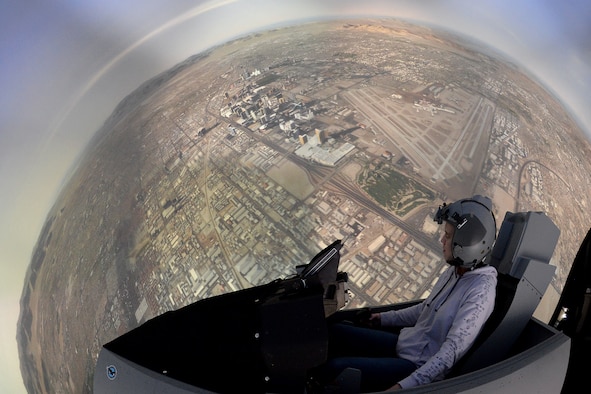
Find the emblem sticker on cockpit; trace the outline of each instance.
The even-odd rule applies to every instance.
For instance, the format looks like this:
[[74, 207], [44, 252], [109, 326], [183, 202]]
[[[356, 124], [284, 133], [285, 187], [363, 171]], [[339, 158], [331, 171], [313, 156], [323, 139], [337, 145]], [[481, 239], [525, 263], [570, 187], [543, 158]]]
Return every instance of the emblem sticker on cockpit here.
[[117, 370], [115, 366], [113, 365], [109, 365], [106, 369], [107, 376], [109, 380], [114, 380], [117, 376]]

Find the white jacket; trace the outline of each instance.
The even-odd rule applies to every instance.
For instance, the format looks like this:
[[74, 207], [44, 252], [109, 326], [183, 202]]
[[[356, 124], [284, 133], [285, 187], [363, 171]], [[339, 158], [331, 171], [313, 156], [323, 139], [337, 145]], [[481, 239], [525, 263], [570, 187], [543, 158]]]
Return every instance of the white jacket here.
[[496, 292], [497, 272], [494, 267], [484, 266], [465, 273], [460, 277], [455, 273], [455, 267], [451, 266], [440, 277], [429, 296], [422, 302], [411, 307], [396, 311], [389, 311], [381, 314], [381, 326], [400, 326], [407, 327], [401, 330], [396, 348], [398, 356], [413, 362], [419, 367], [411, 375], [399, 382], [404, 389], [443, 379], [452, 366], [464, 355], [473, 343], [494, 308]]

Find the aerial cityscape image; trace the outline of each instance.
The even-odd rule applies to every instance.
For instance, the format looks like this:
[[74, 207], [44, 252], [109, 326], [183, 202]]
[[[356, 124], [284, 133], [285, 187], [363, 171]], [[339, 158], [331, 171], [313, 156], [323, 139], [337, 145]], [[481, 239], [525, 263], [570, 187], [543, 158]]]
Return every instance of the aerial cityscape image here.
[[[470, 35], [471, 24], [435, 23], [436, 12], [402, 1], [398, 10], [381, 1], [369, 1], [365, 13], [351, 2], [324, 1], [326, 8], [288, 1], [280, 13], [270, 1], [240, 2], [203, 1], [197, 10], [177, 1], [161, 16], [159, 30], [150, 25], [133, 33], [147, 38], [135, 42], [117, 57], [102, 52], [96, 55], [104, 64], [62, 108], [40, 143], [35, 160], [42, 158], [59, 142], [61, 159], [34, 163], [39, 166], [61, 163], [49, 192], [37, 194], [40, 214], [30, 225], [30, 239], [20, 276], [15, 274], [2, 296], [2, 305], [15, 298], [10, 330], [2, 328], [2, 368], [19, 374], [0, 384], [0, 391], [39, 393], [90, 393], [98, 354], [104, 344], [159, 315], [209, 297], [256, 286], [293, 275], [296, 267], [336, 240], [343, 240], [340, 269], [349, 273], [350, 300], [346, 309], [424, 299], [447, 266], [441, 259], [441, 227], [432, 220], [439, 205], [477, 194], [490, 196], [498, 226], [507, 212], [542, 211], [560, 228], [560, 237], [551, 261], [557, 270], [536, 316], [547, 322], [559, 297], [579, 247], [591, 224], [591, 150], [588, 107], [591, 72], [573, 84], [586, 91], [567, 100], [567, 84], [552, 86], [543, 65], [533, 66], [483, 36]], [[150, 40], [162, 39], [166, 46], [199, 37], [165, 34], [197, 16], [222, 21], [232, 7], [253, 12], [270, 6], [280, 17], [263, 23], [253, 16], [252, 26], [206, 39], [161, 63], [141, 48]], [[125, 69], [126, 56], [142, 51], [139, 63]], [[98, 88], [107, 76], [122, 90]], [[139, 69], [129, 83], [123, 70]], [[10, 267], [7, 245], [1, 268]], [[454, 10], [469, 2], [449, 1]], [[138, 64], [156, 62], [144, 70]], [[19, 359], [11, 359], [13, 345]]]

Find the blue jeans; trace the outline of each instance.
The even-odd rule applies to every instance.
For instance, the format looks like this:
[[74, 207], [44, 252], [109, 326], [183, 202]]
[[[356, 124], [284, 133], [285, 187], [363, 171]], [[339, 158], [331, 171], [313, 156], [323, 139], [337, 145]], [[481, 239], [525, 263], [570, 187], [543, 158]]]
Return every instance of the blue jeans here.
[[386, 390], [410, 374], [417, 368], [415, 364], [408, 360], [397, 357], [395, 349], [398, 338], [397, 334], [390, 332], [340, 323], [329, 327], [329, 358], [326, 364], [319, 368], [317, 376], [323, 383], [330, 384], [345, 368], [354, 368], [361, 371], [361, 392]]

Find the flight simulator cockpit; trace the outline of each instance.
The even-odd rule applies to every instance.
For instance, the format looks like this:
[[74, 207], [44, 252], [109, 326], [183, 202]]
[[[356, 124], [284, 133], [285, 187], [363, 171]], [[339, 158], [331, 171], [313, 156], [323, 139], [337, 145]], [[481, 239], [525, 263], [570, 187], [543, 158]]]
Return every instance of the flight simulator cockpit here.
[[[354, 324], [362, 314], [403, 307], [410, 303], [374, 306], [362, 309], [347, 309], [347, 274], [339, 271], [340, 254], [343, 244], [337, 240], [317, 254], [308, 264], [296, 267], [296, 274], [290, 278], [278, 279], [267, 284], [202, 300], [154, 318], [103, 346], [95, 369], [94, 392], [98, 394], [115, 392], [138, 393], [306, 393], [306, 378], [310, 369], [326, 361], [328, 348], [327, 323], [347, 319]], [[553, 276], [555, 268], [549, 262], [561, 232], [545, 214], [538, 212], [506, 213], [489, 263], [498, 270], [498, 283], [495, 309], [473, 347], [457, 365], [447, 379], [404, 391], [411, 392], [512, 392], [539, 387], [545, 391], [555, 388], [560, 391], [568, 363], [570, 338], [532, 316]], [[346, 371], [340, 381], [342, 392], [354, 393], [358, 384], [356, 371]]]

